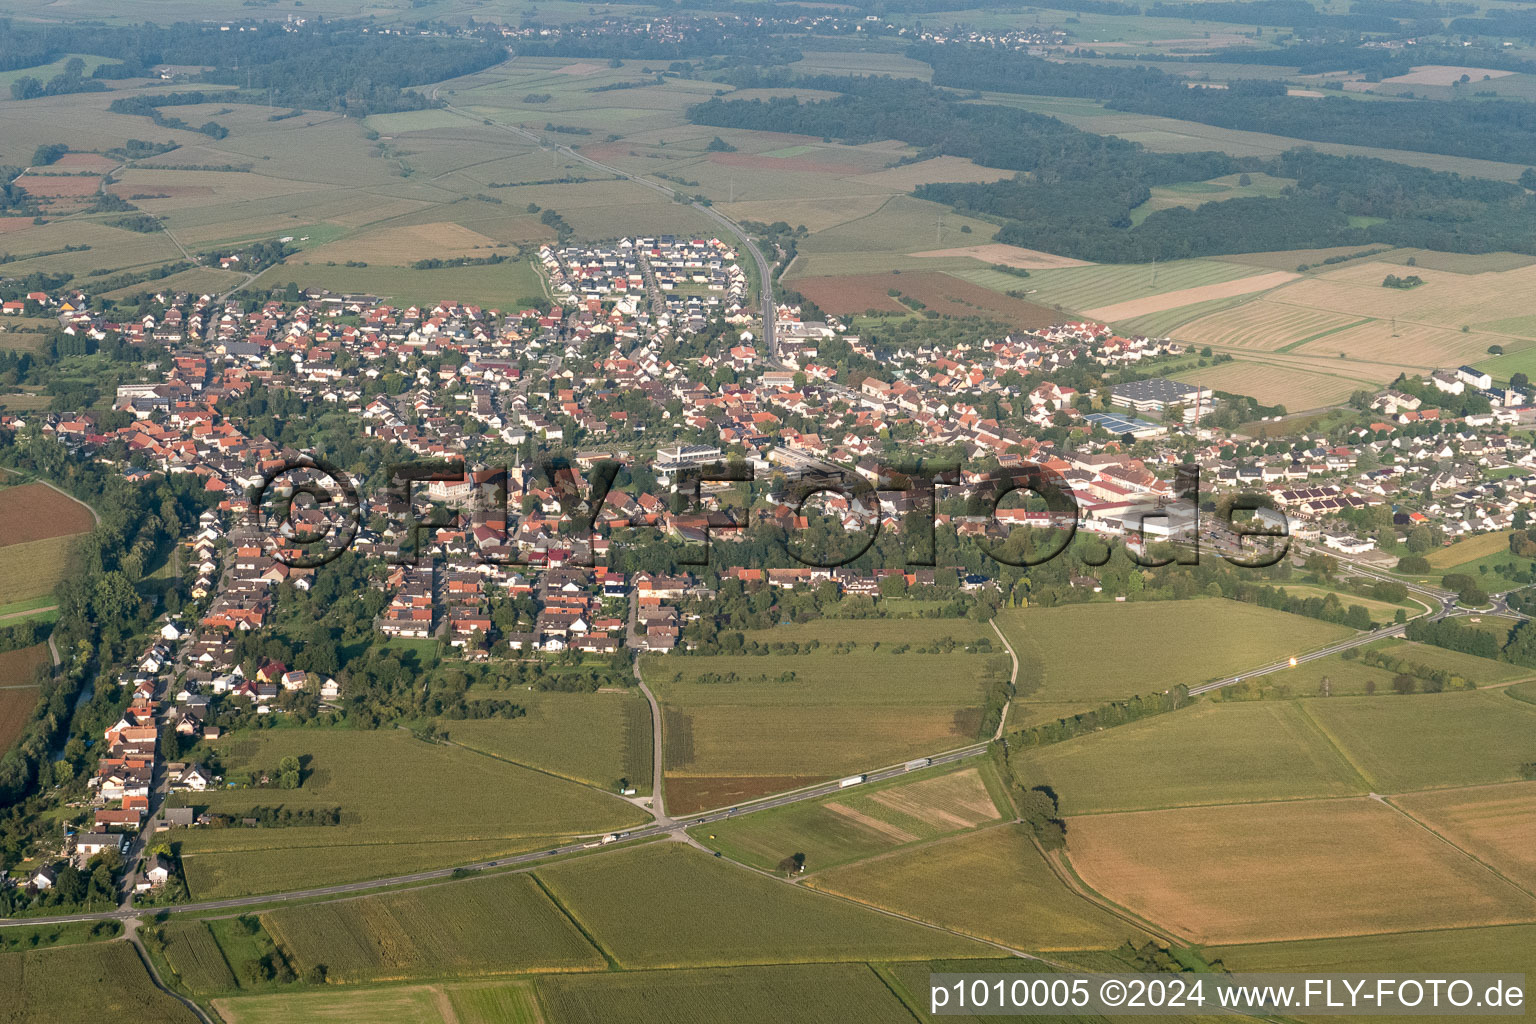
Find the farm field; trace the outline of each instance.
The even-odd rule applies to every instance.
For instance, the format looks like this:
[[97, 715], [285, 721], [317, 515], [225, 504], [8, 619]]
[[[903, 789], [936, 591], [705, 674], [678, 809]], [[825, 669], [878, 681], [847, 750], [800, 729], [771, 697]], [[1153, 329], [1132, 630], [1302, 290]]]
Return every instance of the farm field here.
[[94, 519], [90, 510], [75, 500], [38, 483], [0, 488], [0, 521], [6, 524], [5, 532], [0, 535], [0, 606], [49, 595], [65, 573], [75, 536], [92, 528]]
[[1106, 307], [1162, 295], [1192, 290], [1258, 276], [1253, 268], [1215, 260], [1193, 259], [1158, 264], [1090, 265], [1057, 269], [1031, 270], [1030, 277], [1012, 286], [1028, 291], [1033, 301], [1073, 310]]
[[1393, 799], [1396, 804], [1459, 847], [1526, 889], [1536, 888], [1536, 849], [1531, 848], [1530, 837], [1536, 833], [1536, 783], [1526, 781], [1500, 785], [1405, 795]]
[[[1046, 307], [1007, 296], [949, 274], [916, 272], [889, 273], [839, 277], [807, 277], [795, 279], [794, 287], [829, 312], [844, 315], [873, 310], [904, 313], [909, 307], [901, 299], [920, 301], [922, 307], [949, 316], [981, 316], [1008, 322], [1025, 329], [1049, 326], [1060, 318], [1058, 313]], [[889, 295], [892, 288], [900, 293], [900, 298]]]
[[1017, 948], [1036, 950], [1107, 949], [1129, 939], [1137, 930], [1069, 890], [1057, 878], [1028, 837], [1025, 826], [1012, 824], [924, 844], [811, 876], [807, 885]]
[[1195, 208], [1210, 202], [1220, 202], [1232, 199], [1259, 197], [1278, 197], [1284, 189], [1297, 183], [1292, 179], [1278, 178], [1262, 173], [1247, 176], [1251, 179], [1247, 185], [1240, 183], [1241, 175], [1231, 175], [1200, 181], [1185, 182], [1150, 188], [1150, 198], [1131, 212], [1131, 223], [1139, 224], [1152, 214], [1162, 210], [1177, 208]]
[[1206, 950], [1210, 955], [1220, 957], [1231, 971], [1313, 972], [1510, 971], [1536, 971], [1536, 925], [1514, 925], [1470, 928], [1451, 928], [1331, 939], [1222, 946]]
[[155, 989], [139, 958], [127, 942], [107, 942], [63, 947], [49, 950], [0, 954], [0, 990], [6, 993], [6, 1018], [19, 1024], [96, 1024], [105, 1019], [131, 1020], [145, 1024], [198, 1024], [195, 1015], [174, 998]]
[[1411, 616], [1422, 613], [1425, 606], [1414, 602], [1410, 599], [1399, 605], [1355, 594], [1343, 589], [1336, 589], [1310, 584], [1286, 584], [1277, 587], [1289, 596], [1305, 599], [1314, 598], [1325, 598], [1331, 594], [1336, 595], [1345, 608], [1357, 604], [1365, 608], [1375, 622], [1390, 623], [1400, 607]]
[[1281, 270], [1226, 282], [1195, 287], [1127, 301], [1084, 311], [1084, 315], [1103, 322], [1113, 323], [1160, 313], [1194, 304], [1231, 298], [1274, 288], [1294, 280], [1298, 276]]
[[703, 1021], [729, 1021], [733, 1024], [780, 1024], [787, 1021], [836, 1021], [848, 1024], [903, 1024], [912, 1017], [869, 966], [862, 964], [799, 964], [767, 967], [743, 967], [711, 970], [651, 971], [585, 976], [564, 976], [539, 979], [538, 987], [551, 1024], [607, 1024], [614, 1021], [644, 1020], [656, 1024], [696, 1024]]
[[1302, 801], [1069, 817], [1068, 851], [1078, 875], [1100, 894], [1194, 941], [1209, 944], [1310, 938], [1439, 927], [1516, 923], [1536, 920], [1536, 900], [1445, 845], [1399, 812], [1375, 800]]
[[1337, 404], [1346, 400], [1354, 391], [1378, 386], [1377, 382], [1361, 377], [1345, 375], [1352, 367], [1341, 360], [1339, 373], [1320, 372], [1298, 367], [1240, 358], [1235, 361], [1208, 368], [1193, 369], [1172, 374], [1175, 379], [1197, 382], [1216, 391], [1253, 397], [1262, 404], [1283, 406], [1288, 410], [1302, 410]]
[[240, 986], [225, 951], [210, 930], [209, 924], [200, 920], [180, 920], [174, 919], [161, 926], [164, 956], [175, 976], [187, 990], [199, 994], [216, 993], [234, 990]]
[[695, 840], [736, 860], [772, 871], [790, 854], [803, 854], [805, 870], [813, 872], [894, 848], [998, 820], [999, 812], [979, 768], [972, 768], [923, 779], [854, 790], [823, 801], [805, 802], [703, 825], [690, 831]]
[[624, 777], [641, 792], [648, 793], [651, 782], [651, 729], [648, 703], [635, 691], [620, 693], [573, 693], [474, 689], [469, 694], [517, 701], [528, 713], [518, 719], [442, 720], [438, 723], [454, 743], [542, 771], [604, 789], [613, 789], [617, 780]]
[[[1025, 702], [1092, 701], [1096, 703], [1207, 681], [1249, 667], [1257, 667], [1351, 634], [1345, 627], [1222, 599], [1203, 599], [1191, 601], [1110, 603], [1005, 610], [997, 617], [1020, 659], [1019, 696]], [[1205, 638], [1203, 643], [1190, 643], [1194, 636]]]
[[[1374, 693], [1388, 695], [1397, 670], [1371, 666], [1360, 659], [1348, 659], [1338, 655], [1330, 655], [1265, 677], [1264, 684], [1286, 695], [1302, 697], [1319, 695], [1324, 677], [1328, 680], [1333, 697], [1367, 694], [1367, 683], [1374, 683]], [[1389, 639], [1369, 644], [1365, 649], [1377, 651], [1423, 669], [1442, 670], [1478, 686], [1494, 685], [1531, 675], [1531, 669], [1398, 639]]]
[[1226, 704], [1205, 703], [1042, 748], [1017, 751], [1010, 760], [1018, 776], [1053, 788], [1064, 813], [1077, 814], [1209, 804], [1353, 795], [1368, 792], [1368, 786], [1301, 711], [1290, 702], [1245, 702]]
[[[977, 738], [987, 675], [1007, 671], [1001, 647], [988, 641], [975, 653], [965, 653], [964, 644], [982, 638], [975, 624], [963, 620], [857, 621], [832, 619], [747, 634], [747, 643], [819, 643], [813, 653], [650, 658], [641, 665], [663, 706], [668, 807], [680, 813], [721, 805], [823, 778], [960, 746]], [[932, 650], [947, 639], [960, 645], [950, 653], [894, 653], [902, 643]], [[845, 654], [833, 650], [839, 642], [856, 644]]]
[[1463, 538], [1447, 546], [1438, 548], [1425, 556], [1431, 567], [1447, 572], [1457, 571], [1458, 567], [1475, 562], [1490, 555], [1509, 553], [1509, 536], [1511, 531], [1497, 531]]
[[513, 874], [271, 911], [262, 915], [262, 923], [279, 946], [298, 962], [300, 974], [311, 965], [324, 964], [329, 980], [346, 983], [421, 978], [603, 969], [603, 959], [526, 874]]
[[1396, 793], [1517, 780], [1520, 764], [1530, 759], [1531, 735], [1536, 726], [1536, 707], [1513, 699], [1500, 692], [1486, 691], [1361, 698], [1337, 698], [1305, 701], [1305, 709], [1378, 793]]
[[573, 860], [538, 870], [537, 876], [559, 903], [610, 957], [626, 968], [764, 964], [790, 959], [803, 963], [844, 961], [850, 959], [916, 959], [933, 955], [982, 956], [985, 947], [811, 893], [716, 859], [685, 845], [662, 841], [615, 854]]
[[191, 890], [198, 897], [268, 892], [398, 873], [412, 866], [448, 865], [545, 844], [550, 838], [605, 830], [640, 822], [645, 815], [616, 797], [461, 748], [423, 743], [399, 729], [373, 732], [338, 730], [274, 730], [232, 735], [220, 741], [227, 772], [245, 765], [270, 766], [289, 754], [309, 761], [303, 787], [296, 791], [228, 790], [196, 795], [192, 802], [217, 812], [237, 813], [258, 805], [280, 804], [294, 809], [342, 807], [342, 825], [323, 828], [232, 829], [192, 832], [183, 841], [181, 854]]
[[35, 682], [36, 669], [52, 662], [48, 647], [45, 643], [21, 649], [0, 653], [0, 752], [7, 751], [20, 735], [38, 704], [41, 691]]
[[340, 292], [357, 292], [386, 296], [400, 304], [432, 304], [449, 295], [463, 302], [498, 310], [513, 309], [521, 300], [536, 299], [546, 302], [540, 277], [526, 261], [510, 262], [498, 265], [448, 268], [433, 270], [415, 270], [408, 267], [370, 266], [364, 268], [288, 262], [267, 272], [268, 277], [278, 285], [293, 281], [304, 288], [325, 288]]

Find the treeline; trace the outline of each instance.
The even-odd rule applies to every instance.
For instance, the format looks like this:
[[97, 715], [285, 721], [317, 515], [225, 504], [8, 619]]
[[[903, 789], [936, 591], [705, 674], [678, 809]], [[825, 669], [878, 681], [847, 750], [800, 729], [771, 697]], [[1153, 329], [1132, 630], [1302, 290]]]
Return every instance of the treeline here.
[[481, 266], [501, 264], [509, 258], [505, 255], [499, 253], [484, 257], [428, 258], [415, 261], [410, 264], [412, 269], [421, 270], [431, 270], [458, 267]]
[[39, 620], [32, 620], [0, 627], [0, 653], [32, 647], [47, 640], [52, 630], [52, 623]]
[[1192, 703], [1187, 686], [1180, 684], [1165, 692], [1136, 696], [1126, 700], [1110, 702], [1095, 709], [1069, 717], [1019, 730], [1006, 732], [1001, 742], [1010, 756], [1017, 751], [1053, 744], [1079, 736], [1183, 708]]
[[[797, 133], [860, 142], [894, 137], [920, 148], [927, 155], [963, 155], [983, 165], [1030, 173], [994, 183], [941, 183], [918, 187], [915, 195], [1005, 221], [996, 240], [1100, 262], [1137, 262], [1317, 246], [1386, 244], [1473, 253], [1500, 250], [1536, 252], [1536, 201], [1516, 184], [1471, 178], [1362, 157], [1334, 157], [1298, 148], [1271, 159], [1236, 158], [1220, 153], [1156, 154], [1128, 141], [1079, 131], [1055, 119], [1006, 107], [969, 103], [918, 81], [881, 78], [814, 77], [799, 80], [804, 87], [842, 92], [836, 99], [805, 104], [792, 98], [747, 101], [711, 100], [690, 109], [690, 119], [704, 125]], [[1297, 182], [1278, 197], [1237, 199], [1155, 211], [1133, 227], [1131, 215], [1157, 187], [1244, 172], [1263, 172]], [[1353, 227], [1352, 218], [1383, 218], [1369, 227]]]
[[185, 106], [228, 101], [230, 97], [222, 93], [206, 93], [199, 91], [192, 92], [122, 97], [115, 100], [108, 106], [109, 112], [149, 117], [157, 126], [200, 133], [215, 139], [222, 139], [228, 135], [228, 128], [211, 119], [200, 126], [194, 126], [182, 119], [163, 114], [159, 108], [167, 106]]
[[241, 25], [241, 31], [221, 31], [218, 24], [178, 23], [161, 27], [147, 23], [124, 27], [72, 24], [67, 34], [55, 29], [49, 39], [46, 26], [7, 22], [0, 31], [0, 71], [43, 65], [62, 56], [62, 45], [74, 52], [91, 53], [122, 62], [100, 68], [93, 78], [141, 77], [160, 63], [209, 68], [193, 77], [198, 82], [241, 87], [250, 93], [223, 98], [266, 104], [269, 99], [285, 107], [335, 111], [354, 117], [442, 105], [412, 88], [482, 70], [505, 59], [508, 50], [498, 40], [371, 32], [363, 22], [312, 20], [301, 26], [264, 22]]
[[46, 82], [32, 76], [22, 76], [11, 82], [11, 97], [16, 100], [25, 100], [47, 96], [53, 96], [84, 92], [106, 92], [106, 85], [99, 80], [84, 77], [84, 61], [78, 57], [72, 57], [67, 61], [63, 71]]
[[[1410, 621], [1405, 635], [1408, 640], [1425, 643], [1451, 650], [1491, 659], [1498, 659], [1504, 651], [1494, 634], [1472, 627], [1464, 626], [1452, 618], [1433, 621], [1421, 618]], [[1523, 626], [1519, 633], [1528, 631]]]
[[1008, 49], [950, 46], [913, 46], [908, 55], [933, 65], [933, 84], [956, 88], [1100, 99], [1114, 109], [1302, 139], [1536, 164], [1536, 105], [1511, 99], [1474, 102], [1413, 101], [1363, 103], [1340, 96], [1322, 98], [1289, 96], [1284, 82], [1263, 80], [1232, 81], [1223, 89], [1191, 88], [1187, 79], [1151, 68], [1060, 64]]

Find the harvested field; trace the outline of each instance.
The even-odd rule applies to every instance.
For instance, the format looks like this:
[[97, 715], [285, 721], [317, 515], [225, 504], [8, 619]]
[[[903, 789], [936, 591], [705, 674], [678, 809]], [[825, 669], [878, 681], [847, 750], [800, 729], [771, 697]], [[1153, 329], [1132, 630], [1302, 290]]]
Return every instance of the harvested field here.
[[1460, 81], [1463, 75], [1468, 75], [1475, 82], [1488, 78], [1495, 79], [1514, 74], [1514, 71], [1471, 67], [1440, 65], [1423, 65], [1413, 67], [1409, 73], [1381, 79], [1381, 84], [1398, 85], [1425, 85], [1450, 86]]
[[90, 173], [103, 175], [115, 168], [119, 162], [100, 154], [84, 152], [72, 152], [66, 154], [49, 166], [55, 170], [62, 171]]
[[1106, 948], [1129, 938], [1135, 930], [1064, 887], [1031, 843], [1023, 826], [1007, 825], [903, 850], [811, 876], [808, 885], [982, 938], [1028, 949], [1051, 950]]
[[788, 171], [834, 175], [844, 177], [865, 174], [868, 168], [855, 164], [835, 162], [831, 159], [819, 159], [813, 156], [790, 156], [778, 157], [746, 153], [717, 153], [709, 153], [709, 162], [723, 166], [759, 170]]
[[1536, 888], [1536, 848], [1530, 841], [1536, 833], [1536, 782], [1521, 781], [1517, 783], [1407, 795], [1395, 798], [1395, 803], [1456, 845], [1526, 889]]
[[1316, 938], [1418, 929], [1536, 921], [1536, 900], [1458, 853], [1395, 810], [1375, 800], [1363, 799], [1271, 803], [1085, 816], [1068, 819], [1068, 850], [1077, 873], [1100, 894], [1200, 944]]
[[32, 217], [0, 217], [0, 235], [13, 231], [20, 231], [35, 226]]
[[761, 797], [800, 788], [822, 780], [824, 776], [697, 776], [667, 775], [665, 783], [665, 804], [668, 811], [674, 814], [687, 814], [748, 801]]
[[1047, 307], [1009, 297], [944, 273], [894, 273], [801, 279], [794, 282], [797, 289], [824, 309], [837, 314], [853, 314], [872, 309], [899, 313], [910, 308], [888, 293], [892, 288], [908, 299], [915, 299], [925, 307], [950, 316], [983, 316], [1005, 321], [1023, 328], [1039, 328], [1057, 322], [1061, 314]]
[[1196, 303], [1242, 295], [1274, 288], [1296, 279], [1299, 275], [1289, 272], [1278, 271], [1251, 277], [1179, 290], [1083, 311], [1084, 316], [1109, 323], [1147, 315]]
[[1448, 571], [1457, 566], [1494, 554], [1502, 554], [1509, 550], [1509, 531], [1498, 531], [1459, 539], [1451, 545], [1439, 548], [1428, 554], [1426, 558], [1432, 568]]
[[[354, 236], [319, 246], [306, 252], [304, 257], [307, 262], [359, 260], [366, 262], [402, 265], [419, 259], [490, 255], [498, 246], [497, 240], [462, 225], [450, 222], [433, 222], [424, 224], [400, 225], [360, 233]], [[509, 260], [516, 260], [516, 252], [507, 253]], [[553, 233], [545, 229], [547, 237], [553, 237]]]
[[716, 203], [715, 205], [733, 219], [757, 221], [767, 223], [782, 220], [792, 225], [803, 226], [812, 232], [819, 232], [873, 213], [886, 202], [887, 197], [883, 195], [843, 196], [816, 199], [756, 200], [733, 203]]
[[965, 182], [988, 183], [1012, 177], [1014, 172], [980, 166], [968, 159], [954, 156], [943, 156], [857, 176], [850, 180], [873, 188], [902, 193], [908, 192], [923, 184], [939, 182]]
[[76, 534], [90, 530], [94, 521], [90, 508], [40, 483], [31, 483], [0, 490], [0, 546], [4, 546]]
[[1264, 404], [1281, 405], [1288, 410], [1312, 409], [1345, 401], [1354, 391], [1373, 386], [1373, 381], [1364, 378], [1321, 373], [1299, 368], [1239, 360], [1218, 366], [1186, 371], [1173, 375], [1178, 378], [1198, 382], [1217, 391], [1250, 396]]
[[836, 816], [876, 833], [882, 837], [898, 844], [915, 841], [918, 836], [893, 823], [885, 821], [857, 810], [842, 803], [834, 801], [824, 804], [825, 808]]
[[37, 707], [41, 692], [35, 681], [37, 669], [52, 662], [46, 643], [26, 648], [0, 653], [0, 753], [6, 751], [18, 738]]
[[30, 195], [44, 199], [77, 199], [94, 195], [101, 186], [102, 176], [81, 174], [58, 175], [25, 174], [15, 179], [14, 184], [22, 188]]
[[1183, 325], [1177, 332], [1178, 340], [1191, 344], [1259, 352], [1284, 351], [1362, 323], [1368, 319], [1361, 316], [1300, 307], [1276, 301], [1274, 295], [1210, 314]]
[[909, 253], [910, 256], [924, 258], [969, 258], [992, 264], [998, 264], [1027, 270], [1050, 269], [1092, 265], [1085, 261], [1001, 243], [988, 244]]
[[579, 62], [552, 69], [551, 73], [563, 75], [584, 76], [603, 70], [604, 65], [587, 62]]
[[997, 808], [981, 780], [979, 770], [969, 769], [878, 791], [869, 796], [874, 802], [935, 827], [947, 831], [969, 828], [998, 817]]

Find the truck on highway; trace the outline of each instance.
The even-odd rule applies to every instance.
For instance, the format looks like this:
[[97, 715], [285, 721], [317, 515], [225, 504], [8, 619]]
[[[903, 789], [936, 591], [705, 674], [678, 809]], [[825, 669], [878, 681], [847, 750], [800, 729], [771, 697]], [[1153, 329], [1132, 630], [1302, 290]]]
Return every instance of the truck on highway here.
[[923, 768], [931, 765], [932, 759], [928, 757], [924, 757], [908, 761], [905, 766], [905, 771], [911, 771]]
[[842, 779], [838, 784], [840, 788], [847, 788], [865, 782], [867, 775], [861, 774]]
[[620, 837], [618, 833], [612, 833], [604, 836], [600, 841], [600, 845], [606, 845], [618, 841]]

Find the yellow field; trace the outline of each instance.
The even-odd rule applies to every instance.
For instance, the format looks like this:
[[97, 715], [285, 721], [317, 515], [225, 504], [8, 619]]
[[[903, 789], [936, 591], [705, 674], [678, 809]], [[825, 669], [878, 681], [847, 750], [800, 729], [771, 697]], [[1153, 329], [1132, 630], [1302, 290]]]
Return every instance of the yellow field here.
[[[457, 223], [438, 221], [422, 224], [397, 225], [364, 232], [347, 239], [322, 245], [307, 252], [304, 259], [309, 262], [360, 260], [365, 262], [401, 265], [421, 259], [492, 255], [499, 242], [495, 239]], [[529, 216], [532, 226], [543, 228], [542, 237], [553, 238], [553, 232], [539, 224], [536, 217]]]
[[[1214, 367], [1192, 370], [1176, 374], [1177, 378], [1195, 381], [1214, 390], [1250, 396], [1267, 405], [1284, 405], [1289, 412], [1310, 409], [1345, 401], [1353, 391], [1371, 387], [1373, 382], [1360, 378], [1315, 372], [1295, 367], [1240, 360]], [[1338, 360], [1335, 365], [1343, 372], [1355, 369], [1351, 364]]]
[[1536, 899], [1470, 860], [1391, 807], [1367, 798], [1210, 807], [1074, 817], [1068, 820], [1068, 848], [1073, 865], [1085, 882], [1109, 899], [1198, 943], [1229, 943], [1311, 938], [1421, 929], [1536, 921]]
[[1143, 316], [1201, 302], [1244, 295], [1274, 288], [1296, 279], [1298, 275], [1283, 270], [1266, 274], [1178, 290], [1083, 311], [1085, 317], [1109, 323]]
[[1002, 243], [988, 244], [915, 252], [908, 255], [923, 258], [970, 258], [989, 263], [1030, 270], [1039, 269], [1052, 269], [1092, 265], [1085, 261]]
[[1426, 556], [1427, 560], [1434, 569], [1447, 569], [1491, 555], [1507, 552], [1509, 531], [1499, 531], [1464, 538], [1448, 547], [1439, 548]]
[[1416, 794], [1394, 798], [1406, 811], [1461, 848], [1528, 890], [1536, 886], [1536, 846], [1530, 841], [1536, 833], [1536, 782], [1518, 782], [1498, 785]]
[[1277, 301], [1276, 296], [1269, 296], [1199, 318], [1177, 329], [1177, 340], [1194, 345], [1210, 345], [1216, 348], [1256, 352], [1268, 352], [1281, 349], [1322, 333], [1344, 328], [1361, 320], [1361, 316], [1305, 309]]

